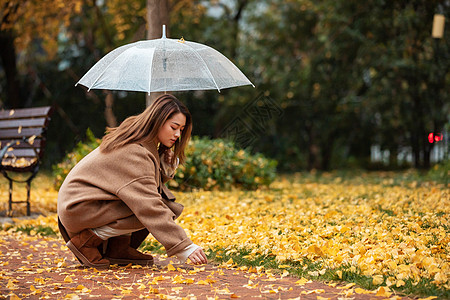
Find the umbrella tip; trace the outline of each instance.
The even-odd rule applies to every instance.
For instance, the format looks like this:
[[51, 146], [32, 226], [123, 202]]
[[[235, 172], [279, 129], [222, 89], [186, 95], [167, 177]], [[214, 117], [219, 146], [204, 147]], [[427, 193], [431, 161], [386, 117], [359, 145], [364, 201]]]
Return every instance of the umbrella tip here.
[[162, 38], [166, 38], [166, 25], [162, 25]]

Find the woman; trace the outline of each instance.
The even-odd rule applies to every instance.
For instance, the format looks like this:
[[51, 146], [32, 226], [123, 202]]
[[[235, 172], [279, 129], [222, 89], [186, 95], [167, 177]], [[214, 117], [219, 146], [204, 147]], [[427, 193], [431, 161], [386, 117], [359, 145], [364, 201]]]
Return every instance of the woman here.
[[83, 265], [99, 268], [107, 267], [111, 264], [153, 264], [153, 257], [136, 250], [150, 232], [165, 248], [168, 256], [176, 255], [182, 261], [189, 259], [195, 264], [207, 263], [206, 255], [200, 247], [192, 243], [184, 231], [175, 221], [184, 209], [182, 205], [174, 202], [175, 198], [164, 183], [171, 178], [178, 163], [183, 163], [185, 159], [184, 151], [192, 130], [191, 116], [187, 108], [174, 96], [166, 94], [160, 97], [140, 115], [129, 117], [116, 128], [108, 128], [100, 146], [85, 157], [72, 169], [61, 186], [58, 197], [58, 213], [60, 230], [69, 248]]

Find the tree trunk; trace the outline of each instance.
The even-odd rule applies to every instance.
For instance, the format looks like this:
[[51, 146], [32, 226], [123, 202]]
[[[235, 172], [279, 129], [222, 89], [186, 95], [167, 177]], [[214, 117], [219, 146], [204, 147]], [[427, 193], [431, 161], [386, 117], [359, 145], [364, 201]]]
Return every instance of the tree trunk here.
[[107, 120], [107, 126], [111, 128], [116, 127], [117, 125], [117, 120], [114, 113], [112, 108], [113, 106], [114, 101], [114, 97], [111, 91], [105, 91], [106, 95], [105, 100], [105, 113], [104, 111], [106, 122]]
[[397, 168], [398, 166], [398, 148], [395, 146], [391, 146], [393, 147], [389, 147], [389, 166], [393, 168]]
[[6, 78], [7, 84], [7, 107], [12, 108], [21, 108], [23, 105], [23, 100], [20, 94], [20, 84], [18, 76], [16, 61], [16, 56], [14, 43], [14, 39], [13, 35], [11, 31], [0, 31], [0, 54], [2, 63]]
[[241, 19], [244, 10], [249, 1], [245, 0], [240, 0], [242, 1], [238, 1], [236, 13], [233, 18], [232, 21], [232, 45], [230, 51], [230, 59], [234, 60], [237, 59], [237, 54], [239, 46], [239, 23]]
[[308, 153], [307, 164], [307, 168], [309, 171], [320, 168], [319, 162], [320, 150], [319, 146], [317, 144], [317, 140], [316, 138], [314, 126], [310, 125], [305, 125], [308, 138]]
[[[162, 26], [166, 24], [166, 36], [169, 36], [169, 5], [168, 0], [147, 0], [147, 27], [148, 25], [147, 34], [147, 39], [157, 39], [162, 37]], [[164, 92], [152, 92], [150, 95], [146, 94], [146, 105], [150, 106], [153, 101], [157, 99]]]
[[[113, 93], [109, 90], [104, 90], [105, 97], [104, 102], [105, 100], [105, 107], [104, 114], [106, 122], [108, 127], [112, 128], [117, 126], [117, 120], [113, 110], [114, 98]], [[95, 9], [96, 14], [98, 22], [99, 23], [95, 25], [100, 25], [100, 29], [105, 39], [107, 45], [107, 49], [111, 50], [113, 47], [113, 40], [109, 32], [107, 24], [104, 17], [102, 9], [98, 6], [96, 0], [92, 0], [92, 4]], [[90, 49], [95, 49], [92, 39], [87, 40], [92, 42], [86, 44], [91, 45]], [[101, 58], [96, 57], [97, 61]], [[97, 53], [96, 50], [92, 52]]]
[[[331, 165], [332, 151], [333, 153], [334, 138], [328, 138], [325, 143], [321, 143], [321, 170], [326, 171], [330, 170]], [[337, 135], [333, 134], [332, 134], [333, 137]]]
[[411, 133], [410, 145], [411, 145], [413, 153], [414, 159], [414, 167], [416, 168], [420, 168], [420, 154], [419, 137], [417, 136], [417, 132], [413, 129]]

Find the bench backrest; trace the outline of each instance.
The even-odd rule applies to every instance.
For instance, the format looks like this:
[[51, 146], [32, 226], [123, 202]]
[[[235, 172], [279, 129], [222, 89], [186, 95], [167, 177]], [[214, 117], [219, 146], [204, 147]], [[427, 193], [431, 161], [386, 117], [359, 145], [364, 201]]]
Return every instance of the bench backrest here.
[[42, 158], [46, 139], [46, 130], [50, 119], [51, 107], [46, 107], [30, 108], [10, 110], [0, 110], [0, 149], [4, 148], [8, 143], [13, 142], [3, 158], [2, 165], [20, 168], [21, 163], [25, 167], [36, 162]]

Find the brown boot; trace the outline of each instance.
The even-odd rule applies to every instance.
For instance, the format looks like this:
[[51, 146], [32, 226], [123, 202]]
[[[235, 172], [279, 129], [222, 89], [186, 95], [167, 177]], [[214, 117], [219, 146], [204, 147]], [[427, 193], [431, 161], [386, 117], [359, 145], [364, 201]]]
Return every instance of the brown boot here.
[[149, 231], [145, 228], [144, 228], [131, 234], [130, 246], [135, 249], [139, 248], [139, 247], [149, 234]]
[[83, 264], [90, 267], [101, 268], [105, 268], [109, 267], [110, 262], [106, 259], [104, 259], [97, 248], [104, 241], [99, 237], [90, 229], [85, 229], [75, 236], [71, 238], [69, 242], [66, 245], [74, 254], [78, 259]]
[[105, 257], [109, 260], [111, 264], [125, 265], [129, 264], [148, 265], [153, 265], [153, 257], [150, 255], [144, 254], [135, 249], [130, 246], [131, 236], [118, 236], [109, 239]]

